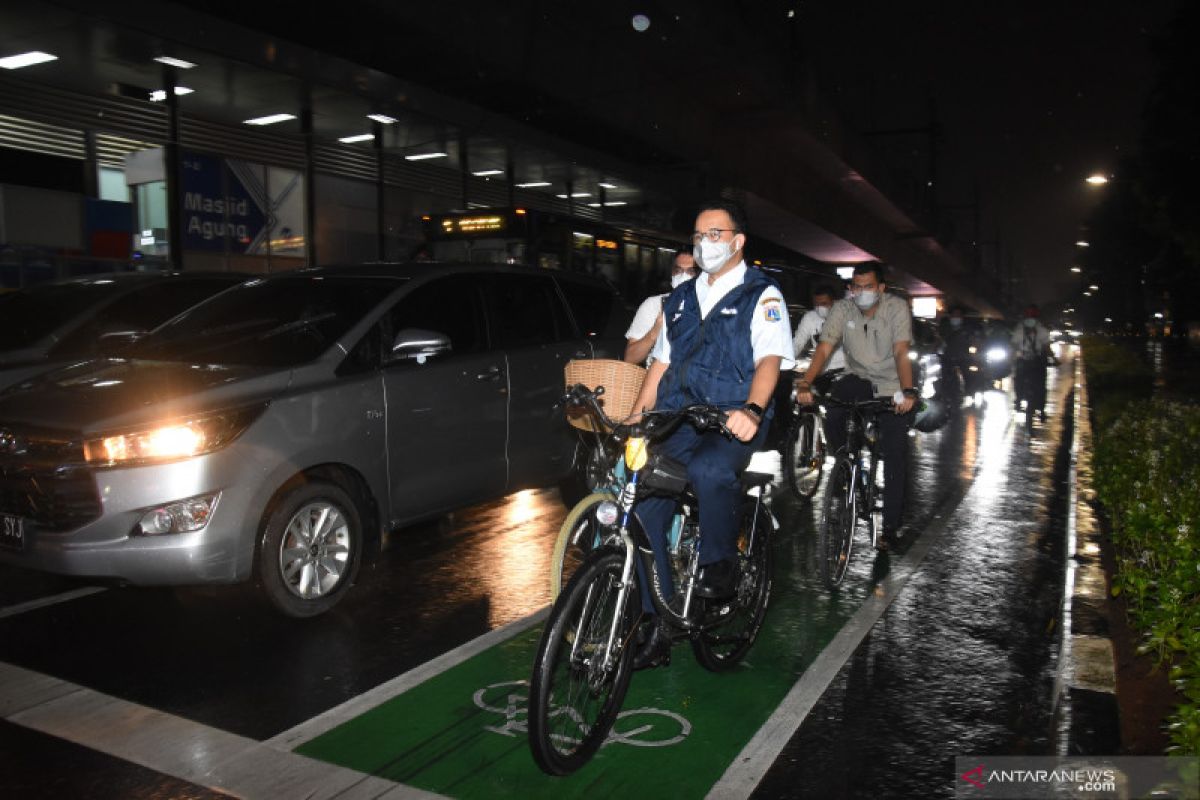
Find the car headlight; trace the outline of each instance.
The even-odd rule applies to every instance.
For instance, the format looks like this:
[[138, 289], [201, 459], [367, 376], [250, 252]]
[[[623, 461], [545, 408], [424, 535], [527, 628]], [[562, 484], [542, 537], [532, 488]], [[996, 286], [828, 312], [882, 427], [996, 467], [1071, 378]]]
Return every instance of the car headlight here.
[[99, 466], [126, 465], [132, 463], [176, 460], [213, 452], [236, 438], [265, 409], [264, 404], [256, 406], [172, 420], [156, 426], [112, 433], [84, 440], [84, 454], [86, 462]]
[[1002, 361], [1006, 360], [1008, 357], [1008, 353], [1006, 349], [1002, 347], [993, 347], [986, 352], [986, 360], [990, 363]]

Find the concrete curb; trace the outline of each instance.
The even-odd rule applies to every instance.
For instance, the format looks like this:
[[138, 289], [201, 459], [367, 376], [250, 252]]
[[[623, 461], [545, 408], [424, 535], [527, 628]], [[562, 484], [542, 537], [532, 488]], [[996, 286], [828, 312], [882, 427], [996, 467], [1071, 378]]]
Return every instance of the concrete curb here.
[[1093, 443], [1088, 392], [1080, 351], [1074, 359], [1074, 398], [1066, 546], [1067, 550], [1058, 677], [1055, 695], [1057, 731], [1057, 751], [1059, 755], [1109, 755], [1118, 753], [1120, 743], [1114, 652], [1108, 626], [1109, 585], [1101, 561], [1101, 531], [1089, 502], [1094, 498], [1092, 463]]

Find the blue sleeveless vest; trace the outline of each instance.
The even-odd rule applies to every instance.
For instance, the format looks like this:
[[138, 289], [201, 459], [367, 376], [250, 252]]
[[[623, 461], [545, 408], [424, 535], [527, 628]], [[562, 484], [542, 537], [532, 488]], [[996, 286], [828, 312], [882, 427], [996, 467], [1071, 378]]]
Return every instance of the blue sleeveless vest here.
[[[658, 389], [656, 409], [673, 410], [695, 403], [707, 403], [726, 408], [739, 408], [747, 401], [755, 368], [751, 338], [751, 322], [755, 313], [764, 313], [758, 307], [759, 297], [768, 287], [778, 285], [760, 270], [747, 267], [743, 284], [730, 290], [702, 320], [693, 279], [680, 285], [664, 301], [664, 312], [671, 351], [671, 361]], [[768, 405], [767, 416], [774, 410]]]

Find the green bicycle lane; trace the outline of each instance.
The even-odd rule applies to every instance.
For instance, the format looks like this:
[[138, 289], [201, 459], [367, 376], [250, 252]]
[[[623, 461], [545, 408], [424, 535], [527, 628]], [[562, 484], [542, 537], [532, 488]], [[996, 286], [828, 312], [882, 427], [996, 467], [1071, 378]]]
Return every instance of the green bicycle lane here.
[[686, 644], [676, 644], [669, 667], [636, 672], [612, 736], [592, 761], [572, 776], [557, 778], [543, 775], [532, 761], [526, 738], [527, 690], [540, 624], [522, 631], [295, 748], [298, 753], [417, 788], [456, 798], [643, 796], [656, 792], [675, 797], [704, 797], [764, 723], [817, 656], [889, 573], [888, 557], [858, 551], [843, 587], [832, 593], [820, 587], [805, 551], [811, 538], [811, 511], [787, 504], [778, 510], [782, 523], [775, 539], [771, 604], [760, 637], [744, 663], [726, 673], [710, 673], [697, 664]]

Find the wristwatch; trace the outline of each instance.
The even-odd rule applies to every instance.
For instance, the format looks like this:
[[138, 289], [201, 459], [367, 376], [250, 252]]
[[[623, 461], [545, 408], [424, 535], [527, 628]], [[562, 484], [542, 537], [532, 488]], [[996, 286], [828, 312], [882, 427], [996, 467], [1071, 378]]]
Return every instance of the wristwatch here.
[[760, 422], [764, 414], [764, 409], [756, 403], [748, 402], [743, 405], [742, 410], [750, 412]]
[[916, 399], [920, 397], [919, 392], [914, 388], [910, 387], [901, 390], [904, 395]]

